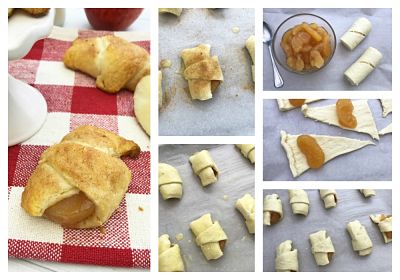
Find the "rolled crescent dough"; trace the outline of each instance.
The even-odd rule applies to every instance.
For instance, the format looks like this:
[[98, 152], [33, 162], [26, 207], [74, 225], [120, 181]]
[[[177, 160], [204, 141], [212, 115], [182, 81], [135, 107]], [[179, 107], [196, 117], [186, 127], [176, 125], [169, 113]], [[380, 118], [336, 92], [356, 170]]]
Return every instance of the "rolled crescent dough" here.
[[321, 199], [325, 202], [324, 203], [325, 208], [331, 208], [336, 207], [337, 203], [337, 195], [335, 190], [333, 189], [321, 189], [319, 190]]
[[357, 126], [354, 128], [350, 128], [342, 126], [339, 121], [336, 110], [336, 104], [326, 106], [318, 107], [310, 107], [305, 104], [301, 107], [301, 111], [302, 111], [305, 117], [313, 119], [331, 125], [337, 126], [343, 129], [364, 133], [369, 135], [375, 139], [379, 139], [379, 135], [374, 119], [373, 115], [368, 104], [368, 100], [357, 100], [352, 102], [354, 108], [353, 112], [353, 116], [357, 119]]
[[360, 191], [364, 196], [364, 197], [368, 198], [376, 195], [376, 191], [375, 193], [374, 189], [360, 189]]
[[159, 272], [184, 272], [185, 270], [184, 264], [180, 252], [180, 248], [178, 244], [171, 244], [168, 234], [164, 234], [159, 237], [158, 249], [159, 259]]
[[354, 251], [358, 252], [359, 256], [364, 256], [369, 255], [372, 251], [373, 244], [364, 226], [357, 220], [350, 222], [347, 226], [347, 230], [351, 237], [352, 241], [352, 246]]
[[273, 224], [274, 220], [272, 215], [277, 214], [279, 215], [279, 222], [283, 217], [283, 213], [282, 202], [280, 198], [277, 194], [272, 194], [270, 195], [266, 195], [264, 199], [263, 212], [263, 218], [264, 224], [269, 226]]
[[168, 164], [164, 163], [159, 163], [158, 175], [159, 183], [159, 189], [163, 199], [165, 200], [173, 198], [178, 198], [179, 200], [182, 196], [182, 180], [176, 168]]
[[236, 144], [236, 147], [241, 150], [242, 155], [246, 158], [252, 163], [254, 164], [255, 162], [255, 145], [251, 144]]
[[[374, 145], [374, 143], [370, 141], [362, 141], [354, 139], [344, 137], [340, 137], [323, 135], [309, 135], [315, 138], [317, 142], [323, 151], [325, 155], [325, 163], [338, 156], [349, 153], [362, 148], [368, 145]], [[293, 135], [287, 134], [285, 131], [281, 131], [281, 144], [286, 152], [290, 167], [293, 177], [297, 177], [306, 171], [310, 168], [308, 164], [305, 156], [300, 150], [297, 144], [297, 137], [300, 135]]]
[[335, 250], [332, 242], [330, 237], [328, 235], [328, 238], [325, 230], [321, 230], [312, 234], [309, 236], [312, 247], [311, 250], [316, 262], [318, 266], [324, 266], [330, 263], [330, 260], [335, 252]]
[[372, 25], [370, 21], [366, 18], [362, 17], [357, 19], [341, 38], [341, 43], [345, 46], [350, 50], [352, 50], [360, 44], [369, 33], [372, 29]]
[[[377, 215], [370, 215], [371, 220], [375, 223], [378, 224], [379, 229], [382, 234], [385, 243], [388, 243], [392, 241], [391, 235], [392, 231], [392, 216], [390, 215], [379, 214]], [[385, 234], [388, 233], [389, 233], [390, 231], [390, 235], [389, 237]]]
[[245, 194], [242, 198], [238, 199], [236, 203], [236, 209], [242, 214], [245, 219], [245, 223], [249, 232], [249, 233], [254, 234], [255, 232], [255, 199], [249, 194]]
[[256, 36], [252, 35], [246, 40], [246, 47], [251, 57], [252, 63], [252, 75], [253, 83], [255, 80], [255, 37]]
[[392, 133], [392, 123], [390, 123], [390, 124], [381, 130], [379, 132], [380, 135], [383, 135]]
[[181, 8], [159, 8], [159, 13], [167, 13], [175, 15], [178, 17], [181, 15], [183, 9]]
[[225, 233], [220, 225], [218, 221], [212, 222], [211, 215], [210, 213], [204, 215], [195, 221], [191, 222], [190, 227], [192, 231], [196, 237], [196, 243], [201, 249], [203, 253], [207, 260], [217, 259], [223, 256], [223, 248], [221, 248], [220, 241], [224, 242], [228, 239]]
[[278, 245], [278, 246], [276, 250], [275, 267], [277, 272], [296, 272], [299, 270], [298, 263], [298, 251], [292, 247], [292, 242], [291, 240], [287, 240]]
[[302, 215], [307, 216], [309, 211], [309, 204], [310, 204], [307, 192], [301, 189], [291, 189], [293, 190], [288, 190], [289, 194], [290, 203], [292, 208], [293, 214], [298, 214]]
[[189, 159], [190, 162], [192, 166], [192, 168], [196, 175], [198, 175], [201, 181], [201, 183], [203, 187], [216, 182], [218, 178], [219, 172], [219, 171], [214, 161], [211, 157], [211, 156], [207, 150], [203, 150], [201, 151], [196, 153], [192, 155]]
[[381, 105], [382, 105], [383, 113], [382, 111], [382, 116], [385, 117], [390, 113], [392, 112], [392, 99], [380, 99]]
[[381, 52], [376, 49], [370, 46], [361, 56], [358, 60], [354, 63], [345, 71], [344, 75], [351, 85], [357, 86], [376, 68], [379, 64], [383, 56]]
[[[290, 103], [289, 99], [277, 99], [278, 106], [280, 111], [288, 111], [296, 108], [300, 108], [294, 106]], [[305, 99], [304, 105], [305, 104], [306, 104], [321, 100], [322, 99]]]

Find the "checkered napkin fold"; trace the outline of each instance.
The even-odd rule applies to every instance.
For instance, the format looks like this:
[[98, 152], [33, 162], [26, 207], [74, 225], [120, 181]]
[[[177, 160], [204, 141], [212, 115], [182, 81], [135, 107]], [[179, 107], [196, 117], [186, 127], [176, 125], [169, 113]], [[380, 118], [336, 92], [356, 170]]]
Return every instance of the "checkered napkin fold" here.
[[[9, 62], [9, 74], [37, 88], [45, 97], [48, 107], [48, 114], [46, 122], [38, 133], [24, 143], [9, 148], [9, 176], [8, 233], [8, 252], [10, 257], [35, 259], [60, 262], [150, 268], [150, 162], [149, 139], [133, 116], [133, 92], [123, 91], [115, 95], [105, 93], [95, 87], [95, 79], [84, 74], [67, 69], [63, 64], [63, 55], [77, 37], [91, 37], [107, 35], [114, 33], [83, 30], [77, 30], [54, 27], [50, 37], [35, 43], [31, 51], [23, 59]], [[40, 156], [46, 148], [61, 141], [62, 137], [77, 127], [87, 124], [97, 126], [111, 131], [127, 139], [133, 140], [140, 145], [142, 151], [137, 159], [122, 158], [132, 173], [132, 180], [127, 193], [120, 206], [102, 228], [78, 230], [74, 229], [66, 229], [46, 219], [31, 217], [20, 206], [21, 196], [28, 179], [37, 165]], [[148, 34], [133, 32], [115, 32], [114, 34], [143, 47], [149, 51], [150, 45]]]

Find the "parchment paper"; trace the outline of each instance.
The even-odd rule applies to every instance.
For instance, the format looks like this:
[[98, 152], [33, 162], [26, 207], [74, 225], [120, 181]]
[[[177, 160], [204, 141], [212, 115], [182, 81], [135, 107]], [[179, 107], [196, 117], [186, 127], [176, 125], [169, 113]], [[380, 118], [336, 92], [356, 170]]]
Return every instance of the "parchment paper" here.
[[[170, 164], [177, 168], [183, 181], [183, 196], [181, 200], [171, 200], [164, 201], [159, 194], [159, 235], [166, 233], [170, 235], [171, 242], [180, 244], [181, 250], [187, 271], [254, 271], [254, 235], [248, 233], [243, 217], [235, 208], [236, 200], [249, 192], [254, 198], [254, 167], [247, 159], [243, 157], [239, 150], [232, 145], [165, 145], [160, 147], [159, 154], [159, 161]], [[195, 238], [188, 226], [192, 221], [209, 212], [211, 213], [213, 221], [218, 220], [228, 237], [223, 256], [217, 260], [207, 261], [203, 255], [200, 248], [195, 244]], [[204, 188], [200, 185], [200, 180], [194, 173], [189, 162], [189, 157], [196, 152], [207, 148], [219, 168], [220, 174], [217, 182]], [[183, 233], [184, 237], [183, 241], [176, 241], [175, 236], [179, 233]]]
[[[275, 271], [275, 249], [282, 242], [289, 239], [293, 241], [294, 247], [298, 249], [299, 269], [301, 271], [392, 271], [392, 243], [385, 244], [382, 236], [377, 225], [372, 222], [369, 217], [370, 214], [392, 214], [392, 190], [376, 190], [377, 196], [367, 199], [357, 190], [337, 190], [338, 201], [337, 208], [325, 209], [323, 203], [319, 196], [318, 190], [307, 190], [310, 202], [309, 216], [294, 215], [290, 205], [287, 190], [264, 190], [264, 195], [273, 193], [277, 193], [281, 198], [284, 210], [284, 218], [277, 224], [263, 227], [263, 271]], [[320, 230], [327, 230], [327, 235], [331, 237], [336, 252], [330, 264], [318, 267], [311, 252], [311, 246], [308, 235]], [[369, 256], [361, 257], [352, 250], [351, 239], [346, 229], [347, 223], [357, 219], [364, 225], [373, 243], [373, 251]]]
[[[285, 83], [281, 90], [362, 90], [366, 91], [379, 90], [392, 90], [392, 13], [391, 9], [264, 9], [264, 20], [275, 30], [287, 18], [298, 13], [313, 13], [322, 17], [328, 21], [332, 26], [336, 34], [337, 40], [336, 53], [327, 67], [313, 74], [299, 75], [288, 71], [278, 65]], [[375, 47], [383, 54], [383, 58], [380, 64], [358, 87], [350, 85], [344, 78], [343, 73], [350, 65], [356, 61], [369, 46]], [[345, 33], [355, 20], [360, 17], [366, 17], [372, 22], [372, 29], [368, 36], [352, 51], [350, 51], [340, 43], [340, 37]], [[263, 84], [264, 90], [275, 90], [273, 83], [271, 62], [267, 47], [264, 43], [263, 50], [264, 73]]]
[[[279, 111], [277, 102], [274, 98], [273, 100], [264, 100], [263, 145], [264, 150], [263, 175], [264, 181], [279, 180], [285, 181], [294, 179], [290, 170], [286, 153], [280, 143], [281, 139], [279, 131], [284, 130], [290, 134], [312, 134], [338, 136], [362, 140], [369, 140], [377, 144], [367, 146], [359, 150], [337, 157], [326, 163], [320, 169], [314, 170], [308, 170], [294, 180], [332, 180], [361, 181], [392, 180], [392, 137], [390, 133], [380, 137], [380, 141], [375, 141], [368, 135], [347, 130], [334, 126], [312, 120], [304, 117], [300, 109], [295, 109], [284, 112]], [[382, 117], [382, 108], [379, 100], [375, 99], [369, 99], [368, 103], [373, 114], [378, 131], [382, 129], [392, 122], [392, 115], [390, 114], [385, 118]], [[337, 100], [329, 99], [307, 104], [311, 107], [316, 107], [334, 104]]]
[[[245, 47], [245, 43], [249, 36], [254, 34], [254, 9], [184, 9], [180, 18], [166, 14], [159, 14], [159, 60], [168, 59], [172, 61], [172, 67], [163, 69], [163, 76], [164, 104], [159, 113], [159, 135], [244, 135], [254, 135], [254, 86], [251, 75], [251, 59]], [[183, 49], [194, 47], [202, 43], [211, 44], [211, 56], [217, 55], [224, 75], [224, 81], [214, 93], [212, 99], [205, 101], [192, 100], [189, 93], [188, 84], [181, 74], [181, 61], [180, 54]], [[238, 27], [241, 31], [237, 33], [232, 32], [232, 27]]]

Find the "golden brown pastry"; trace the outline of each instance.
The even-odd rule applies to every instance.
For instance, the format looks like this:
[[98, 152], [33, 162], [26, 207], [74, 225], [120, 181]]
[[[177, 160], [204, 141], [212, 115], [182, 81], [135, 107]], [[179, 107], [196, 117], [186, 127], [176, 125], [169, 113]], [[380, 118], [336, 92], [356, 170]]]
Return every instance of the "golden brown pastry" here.
[[133, 157], [139, 154], [140, 150], [139, 146], [132, 141], [127, 140], [109, 131], [92, 126], [81, 126], [65, 136], [59, 144], [55, 144], [44, 151], [40, 158], [38, 165], [29, 179], [22, 196], [21, 205], [29, 215], [37, 217], [45, 217], [68, 228], [91, 228], [103, 225], [118, 207], [126, 192], [131, 179], [131, 172], [125, 164], [119, 157], [126, 155]]
[[207, 44], [201, 44], [194, 48], [184, 49], [181, 53], [185, 69], [183, 74], [189, 85], [189, 89], [192, 99], [207, 100], [212, 98], [212, 94], [221, 83], [223, 80], [223, 76], [217, 56], [210, 57], [210, 50], [211, 46]]
[[78, 70], [96, 78], [96, 86], [101, 89], [109, 93], [115, 93], [124, 88], [129, 90], [134, 91], [139, 81], [145, 76], [150, 74], [150, 61], [148, 52], [143, 48], [135, 44], [129, 42], [119, 37], [109, 35], [107, 36], [84, 39], [76, 39], [71, 46], [66, 52], [64, 56], [64, 64], [69, 68], [73, 70]]
[[50, 8], [22, 8], [22, 10], [35, 17], [40, 17], [45, 15], [49, 12]]
[[133, 99], [134, 101], [134, 113], [137, 120], [146, 133], [149, 137], [151, 132], [150, 117], [150, 75], [147, 75], [140, 80], [136, 87]]
[[165, 13], [172, 14], [178, 17], [181, 15], [183, 9], [181, 8], [159, 8], [159, 13]]

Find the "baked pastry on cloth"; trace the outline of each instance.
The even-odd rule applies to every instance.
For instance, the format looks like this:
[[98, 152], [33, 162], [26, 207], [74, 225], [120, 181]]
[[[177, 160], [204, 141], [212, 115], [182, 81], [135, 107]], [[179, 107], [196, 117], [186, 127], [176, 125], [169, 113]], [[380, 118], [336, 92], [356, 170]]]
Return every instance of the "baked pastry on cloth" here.
[[207, 44], [201, 44], [196, 47], [185, 49], [180, 53], [184, 64], [184, 71], [183, 76], [188, 81], [189, 89], [192, 99], [203, 100], [207, 100], [212, 98], [212, 94], [223, 81], [223, 74], [217, 56], [210, 56], [210, 52], [211, 46]]
[[70, 48], [66, 52], [64, 56], [64, 62], [65, 66], [73, 70], [78, 70], [91, 76], [96, 79], [96, 86], [101, 89], [109, 93], [116, 93], [122, 89], [127, 89], [131, 91], [135, 91], [136, 86], [143, 77], [150, 74], [150, 60], [148, 52], [143, 48], [135, 44], [129, 42], [119, 37], [111, 35], [107, 36], [83, 39], [79, 38], [75, 40]]
[[81, 126], [66, 135], [59, 144], [55, 144], [44, 151], [40, 158], [38, 165], [30, 177], [22, 195], [21, 205], [29, 215], [37, 217], [45, 217], [68, 228], [93, 228], [103, 225], [119, 206], [126, 193], [132, 176], [130, 170], [119, 157], [124, 156], [136, 157], [140, 152], [139, 146], [135, 143], [106, 130], [92, 126]]
[[164, 234], [159, 237], [158, 245], [159, 263], [159, 272], [184, 272], [185, 270], [184, 264], [182, 258], [180, 251], [180, 248], [178, 244], [171, 244], [168, 234]]

